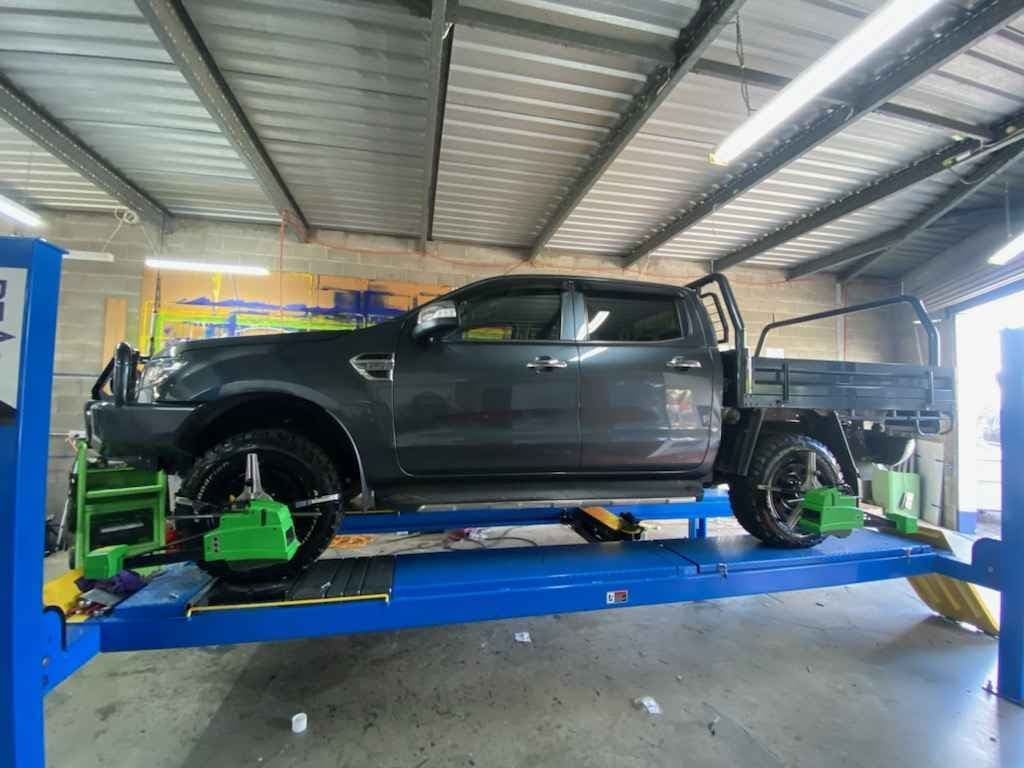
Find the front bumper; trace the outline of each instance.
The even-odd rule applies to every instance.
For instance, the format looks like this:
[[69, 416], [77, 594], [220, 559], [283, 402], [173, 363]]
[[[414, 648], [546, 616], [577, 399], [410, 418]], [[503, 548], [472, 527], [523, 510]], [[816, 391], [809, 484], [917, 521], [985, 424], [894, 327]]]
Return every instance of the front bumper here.
[[106, 457], [122, 459], [141, 464], [175, 463], [188, 456], [182, 444], [183, 426], [198, 406], [190, 405], [143, 405], [127, 403], [119, 406], [111, 400], [94, 401], [87, 402], [85, 409], [85, 423], [89, 444]]

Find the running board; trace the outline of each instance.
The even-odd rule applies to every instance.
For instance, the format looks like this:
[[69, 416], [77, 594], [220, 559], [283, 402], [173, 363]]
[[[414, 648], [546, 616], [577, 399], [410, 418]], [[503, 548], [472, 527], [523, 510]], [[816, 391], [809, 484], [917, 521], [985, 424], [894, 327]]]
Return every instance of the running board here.
[[649, 504], [672, 504], [702, 499], [704, 490], [700, 482], [685, 480], [641, 480], [591, 481], [575, 479], [562, 481], [549, 479], [541, 481], [521, 480], [503, 480], [498, 482], [456, 481], [410, 484], [376, 489], [377, 508], [405, 511], [430, 512], [457, 511], [472, 509], [490, 510], [509, 509], [554, 509], [589, 506], [619, 506]]

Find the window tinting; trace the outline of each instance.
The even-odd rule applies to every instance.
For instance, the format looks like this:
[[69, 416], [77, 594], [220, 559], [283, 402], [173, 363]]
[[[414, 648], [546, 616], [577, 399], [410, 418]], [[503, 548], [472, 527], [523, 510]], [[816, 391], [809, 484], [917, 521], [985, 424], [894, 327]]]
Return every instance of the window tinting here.
[[454, 336], [464, 341], [508, 341], [559, 340], [561, 327], [561, 293], [558, 288], [542, 289], [535, 288], [503, 290], [469, 298], [459, 304], [459, 329]]
[[585, 337], [592, 341], [649, 342], [680, 338], [683, 334], [674, 299], [670, 296], [600, 293], [586, 292], [585, 299], [588, 320]]

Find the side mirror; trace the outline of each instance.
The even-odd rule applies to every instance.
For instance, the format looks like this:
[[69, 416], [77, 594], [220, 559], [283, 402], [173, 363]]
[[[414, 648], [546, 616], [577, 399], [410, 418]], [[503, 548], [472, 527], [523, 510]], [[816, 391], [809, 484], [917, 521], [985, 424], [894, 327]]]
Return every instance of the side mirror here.
[[455, 302], [451, 301], [437, 301], [424, 308], [418, 313], [417, 320], [412, 332], [413, 339], [422, 340], [444, 334], [458, 327], [458, 314]]

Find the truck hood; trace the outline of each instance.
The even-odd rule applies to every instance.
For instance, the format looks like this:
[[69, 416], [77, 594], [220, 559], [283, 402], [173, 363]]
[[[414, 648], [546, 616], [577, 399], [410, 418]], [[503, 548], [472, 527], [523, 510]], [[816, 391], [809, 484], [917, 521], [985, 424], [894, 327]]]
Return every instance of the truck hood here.
[[204, 339], [181, 342], [162, 352], [159, 356], [177, 356], [193, 352], [211, 352], [239, 347], [288, 345], [321, 342], [344, 337], [352, 339], [354, 343], [359, 344], [357, 340], [380, 332], [381, 328], [390, 326], [401, 322], [401, 318], [396, 318], [366, 328], [351, 330], [295, 332]]

